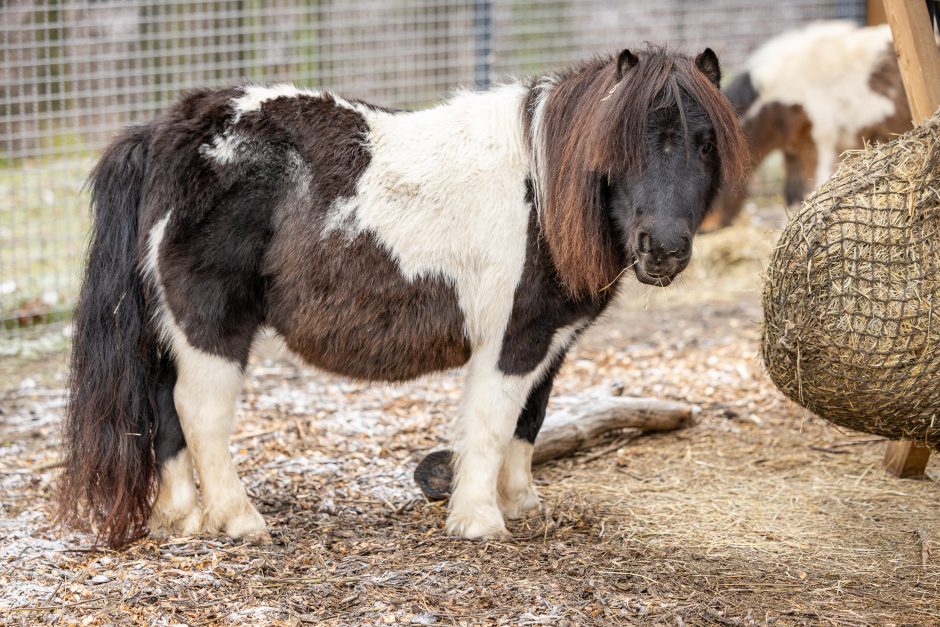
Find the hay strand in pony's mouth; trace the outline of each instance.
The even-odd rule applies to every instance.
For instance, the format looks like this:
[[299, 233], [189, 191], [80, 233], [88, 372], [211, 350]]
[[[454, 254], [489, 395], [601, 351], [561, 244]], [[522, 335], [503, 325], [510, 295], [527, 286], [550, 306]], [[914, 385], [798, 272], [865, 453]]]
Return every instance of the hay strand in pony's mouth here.
[[631, 263], [626, 266], [619, 272], [615, 278], [602, 288], [598, 291], [603, 292], [607, 290], [618, 281], [623, 274], [628, 270], [634, 267], [638, 263], [638, 259], [636, 259]]

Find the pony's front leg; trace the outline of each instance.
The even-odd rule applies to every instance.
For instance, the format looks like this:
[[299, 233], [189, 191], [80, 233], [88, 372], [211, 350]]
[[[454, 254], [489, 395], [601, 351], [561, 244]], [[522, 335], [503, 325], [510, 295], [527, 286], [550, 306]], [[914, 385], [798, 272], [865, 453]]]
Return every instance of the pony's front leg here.
[[177, 337], [174, 342], [178, 378], [174, 392], [175, 403], [187, 445], [191, 452], [200, 483], [204, 502], [203, 527], [207, 533], [224, 533], [233, 538], [242, 538], [255, 542], [269, 542], [270, 538], [263, 519], [250, 502], [238, 475], [228, 447], [237, 398], [242, 386], [243, 374], [240, 363], [199, 351]]
[[496, 365], [496, 359], [483, 359], [475, 357], [470, 364], [461, 408], [456, 425], [454, 486], [446, 528], [448, 532], [469, 539], [482, 539], [508, 535], [497, 497], [497, 482], [506, 452], [512, 438], [522, 402], [528, 392], [522, 378], [501, 374]]
[[541, 381], [533, 387], [518, 417], [514, 434], [503, 461], [498, 480], [498, 502], [503, 515], [508, 519], [518, 519], [540, 507], [540, 498], [533, 482], [532, 469], [532, 460], [535, 441], [544, 421], [547, 405], [554, 379], [563, 360], [562, 354], [548, 370]]

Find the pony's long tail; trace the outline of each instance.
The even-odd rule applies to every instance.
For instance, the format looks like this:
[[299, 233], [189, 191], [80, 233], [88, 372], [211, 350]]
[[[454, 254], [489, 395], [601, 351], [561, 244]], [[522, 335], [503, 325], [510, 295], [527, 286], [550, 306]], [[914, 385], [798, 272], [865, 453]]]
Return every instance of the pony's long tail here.
[[139, 212], [149, 162], [150, 126], [132, 127], [108, 147], [89, 179], [93, 212], [92, 238], [84, 277], [75, 313], [68, 401], [64, 432], [64, 468], [57, 491], [59, 520], [73, 526], [97, 531], [98, 541], [118, 548], [145, 534], [157, 475], [153, 449], [153, 435], [157, 418], [156, 383], [161, 365], [156, 336], [149, 322], [144, 285], [138, 268]]

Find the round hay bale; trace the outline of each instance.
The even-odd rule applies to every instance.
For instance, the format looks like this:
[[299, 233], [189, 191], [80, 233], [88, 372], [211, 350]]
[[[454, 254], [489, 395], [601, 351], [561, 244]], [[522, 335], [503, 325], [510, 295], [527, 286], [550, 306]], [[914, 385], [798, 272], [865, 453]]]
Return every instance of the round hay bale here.
[[771, 258], [763, 291], [764, 315], [762, 353], [770, 377], [786, 396], [823, 418], [849, 428], [891, 438], [912, 438], [940, 450], [940, 111], [924, 124], [891, 142], [854, 153], [845, 160], [832, 178], [815, 192], [788, 223]]

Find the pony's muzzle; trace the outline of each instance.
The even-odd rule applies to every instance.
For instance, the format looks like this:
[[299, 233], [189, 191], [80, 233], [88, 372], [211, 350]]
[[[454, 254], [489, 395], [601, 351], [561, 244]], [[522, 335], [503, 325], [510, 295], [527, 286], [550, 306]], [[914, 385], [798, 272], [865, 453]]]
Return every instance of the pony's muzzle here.
[[661, 286], [666, 286], [687, 266], [691, 256], [691, 233], [687, 232], [676, 237], [657, 237], [646, 230], [640, 228], [636, 234], [634, 247], [637, 259], [636, 268], [637, 279], [646, 284]]

